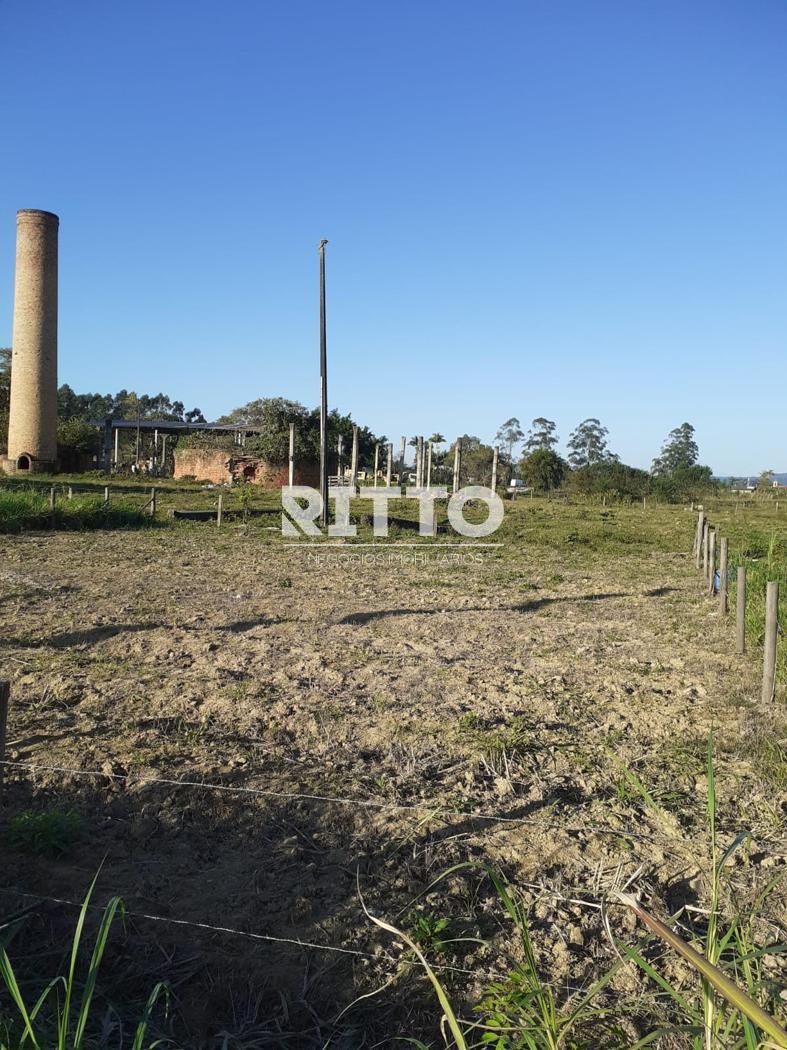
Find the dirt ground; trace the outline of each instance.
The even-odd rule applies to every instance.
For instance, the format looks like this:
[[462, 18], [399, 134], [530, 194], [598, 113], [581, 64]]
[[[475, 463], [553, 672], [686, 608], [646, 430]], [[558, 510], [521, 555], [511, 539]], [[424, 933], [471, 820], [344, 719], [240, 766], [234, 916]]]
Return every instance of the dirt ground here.
[[[734, 627], [705, 595], [689, 554], [694, 519], [685, 508], [660, 508], [649, 514], [537, 505], [515, 507], [498, 548], [338, 548], [317, 558], [263, 527], [190, 525], [126, 532], [0, 536], [1, 663], [13, 686], [8, 758], [38, 769], [8, 768], [3, 821], [28, 810], [76, 808], [82, 827], [56, 856], [2, 843], [0, 920], [35, 901], [14, 891], [78, 902], [103, 860], [95, 901], [120, 893], [130, 914], [113, 935], [101, 989], [108, 1002], [141, 1003], [155, 980], [167, 979], [174, 990], [169, 1019], [159, 1024], [180, 1047], [384, 1047], [407, 1035], [439, 1046], [439, 1006], [403, 943], [375, 927], [361, 906], [410, 932], [449, 918], [454, 945], [425, 941], [453, 999], [467, 1013], [516, 948], [511, 926], [480, 867], [460, 869], [429, 888], [451, 866], [470, 861], [494, 867], [533, 905], [534, 941], [560, 995], [590, 983], [617, 959], [598, 902], [628, 881], [661, 916], [707, 903], [709, 858], [704, 770], [708, 736], [714, 729], [722, 841], [747, 828], [754, 838], [732, 863], [732, 894], [745, 902], [787, 865], [785, 772], [769, 741], [785, 731], [758, 707], [758, 655], [734, 656]], [[77, 913], [70, 906], [41, 903], [26, 917], [9, 950], [27, 976], [53, 977]], [[768, 900], [762, 936], [776, 938], [786, 910], [783, 888]], [[609, 995], [639, 996], [646, 980], [631, 966], [617, 974]], [[623, 908], [609, 908], [610, 929], [625, 944], [641, 933]], [[350, 954], [297, 946], [292, 940], [344, 949]]]

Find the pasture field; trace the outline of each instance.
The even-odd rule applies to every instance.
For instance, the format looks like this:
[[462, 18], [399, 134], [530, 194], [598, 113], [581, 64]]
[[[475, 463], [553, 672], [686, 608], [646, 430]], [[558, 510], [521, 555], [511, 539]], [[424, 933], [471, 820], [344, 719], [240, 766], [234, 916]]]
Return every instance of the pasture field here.
[[[220, 531], [214, 522], [168, 522], [167, 507], [215, 506], [215, 491], [162, 484], [158, 519], [141, 527], [45, 528], [0, 534], [0, 644], [4, 676], [13, 682], [6, 767], [0, 850], [0, 926], [14, 916], [8, 950], [21, 985], [31, 995], [59, 970], [76, 919], [78, 903], [100, 867], [94, 903], [119, 893], [128, 911], [110, 937], [99, 984], [91, 1046], [117, 1045], [121, 1020], [129, 1034], [155, 981], [168, 981], [171, 1002], [156, 1009], [150, 1031], [186, 1048], [328, 1047], [445, 1046], [434, 990], [407, 941], [376, 926], [364, 909], [406, 933], [427, 957], [467, 1031], [467, 1046], [623, 1048], [657, 1032], [649, 1046], [694, 1047], [688, 1027], [702, 991], [694, 971], [653, 942], [613, 892], [626, 887], [691, 940], [705, 937], [713, 887], [706, 759], [712, 733], [719, 847], [748, 832], [726, 864], [719, 891], [721, 927], [742, 915], [751, 951], [785, 941], [787, 846], [787, 692], [782, 639], [777, 703], [765, 711], [760, 704], [761, 581], [786, 577], [787, 507], [711, 503], [709, 516], [752, 569], [749, 652], [735, 656], [734, 623], [707, 594], [690, 556], [696, 518], [687, 507], [608, 505], [536, 499], [510, 503], [495, 547], [448, 546], [449, 534], [423, 542], [405, 526], [413, 506], [403, 501], [390, 540], [369, 548], [350, 540], [326, 551], [288, 545], [279, 533], [278, 492], [227, 497], [231, 513]], [[610, 977], [564, 1042], [524, 1041], [530, 938], [537, 971], [560, 1011], [569, 1011], [604, 974]], [[755, 994], [784, 1020], [785, 953], [756, 956]], [[485, 869], [498, 873], [527, 914], [529, 937], [523, 937]], [[620, 959], [631, 946], [683, 997], [686, 1010], [637, 963]], [[117, 498], [142, 504], [146, 485]], [[0, 1018], [13, 1012], [0, 991]], [[365, 524], [357, 542], [372, 542]]]

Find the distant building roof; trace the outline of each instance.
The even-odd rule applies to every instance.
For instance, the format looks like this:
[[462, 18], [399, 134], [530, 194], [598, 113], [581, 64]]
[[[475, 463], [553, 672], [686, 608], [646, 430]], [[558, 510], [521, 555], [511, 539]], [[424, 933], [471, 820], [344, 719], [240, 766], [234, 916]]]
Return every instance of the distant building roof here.
[[136, 420], [118, 419], [108, 417], [104, 419], [90, 421], [90, 425], [102, 427], [108, 424], [115, 429], [126, 429], [146, 431], [158, 430], [163, 431], [194, 432], [212, 431], [219, 432], [232, 432], [261, 433], [264, 428], [243, 423], [233, 424], [203, 423], [177, 421], [162, 419], [158, 420], [142, 419], [137, 422]]

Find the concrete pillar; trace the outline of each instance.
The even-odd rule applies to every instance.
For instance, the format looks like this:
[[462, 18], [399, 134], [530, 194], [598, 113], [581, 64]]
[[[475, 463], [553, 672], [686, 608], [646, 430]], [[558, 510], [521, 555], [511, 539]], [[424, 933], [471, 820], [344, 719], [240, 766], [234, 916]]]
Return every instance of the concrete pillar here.
[[26, 209], [17, 213], [16, 271], [12, 345], [13, 350], [10, 401], [7, 469], [12, 471], [57, 469], [57, 407], [58, 217], [50, 212]]

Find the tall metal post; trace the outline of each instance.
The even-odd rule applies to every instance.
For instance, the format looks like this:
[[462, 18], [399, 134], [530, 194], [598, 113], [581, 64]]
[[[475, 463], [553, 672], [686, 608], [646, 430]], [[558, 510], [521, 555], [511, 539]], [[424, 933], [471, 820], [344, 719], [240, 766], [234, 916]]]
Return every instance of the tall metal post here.
[[321, 520], [324, 527], [328, 525], [328, 466], [327, 443], [327, 417], [328, 411], [327, 388], [327, 345], [326, 322], [325, 281], [325, 247], [329, 241], [322, 239], [319, 245], [320, 281], [320, 376], [321, 383], [320, 418], [320, 489], [322, 500], [322, 511]]

